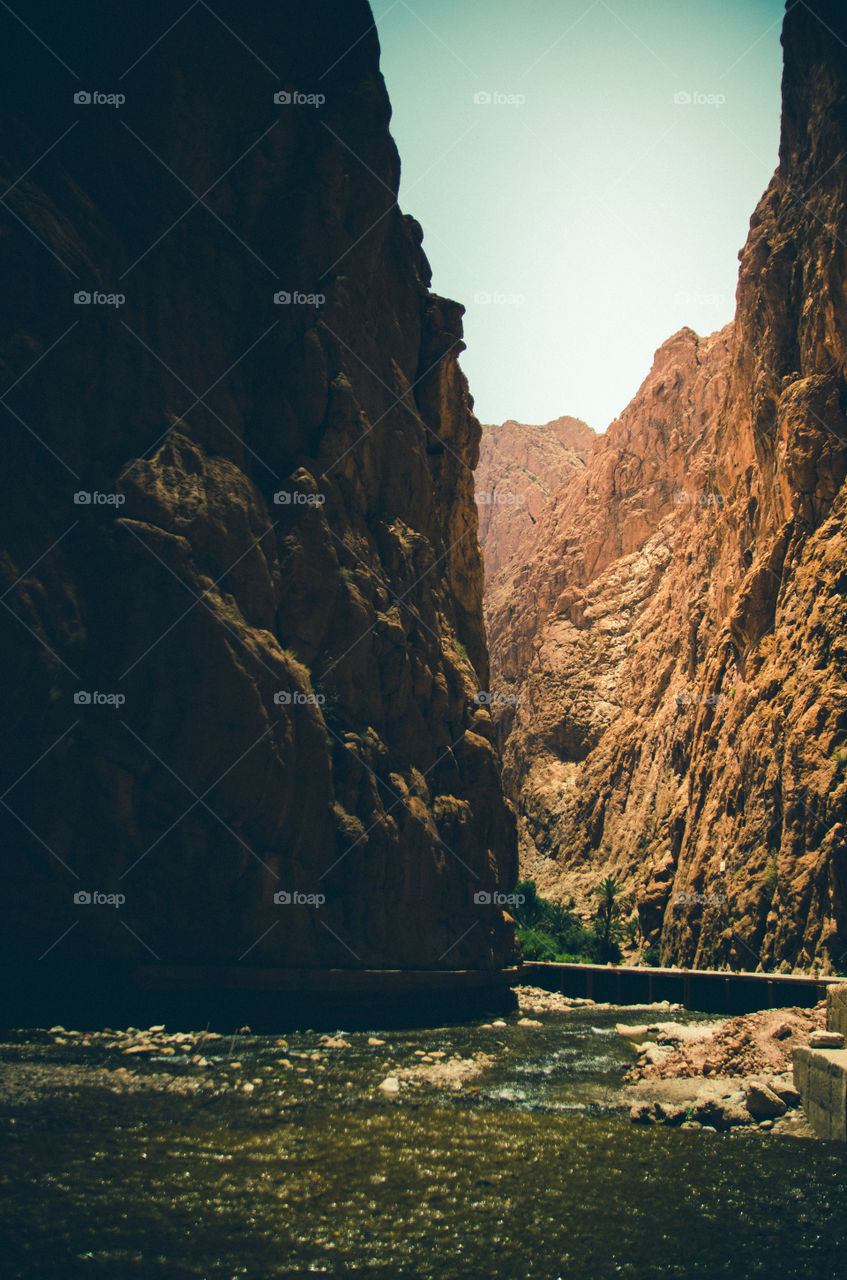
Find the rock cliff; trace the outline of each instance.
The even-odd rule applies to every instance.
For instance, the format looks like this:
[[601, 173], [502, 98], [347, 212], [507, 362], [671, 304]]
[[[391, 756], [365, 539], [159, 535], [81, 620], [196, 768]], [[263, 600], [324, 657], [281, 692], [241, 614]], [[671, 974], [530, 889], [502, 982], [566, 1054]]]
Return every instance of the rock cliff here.
[[420, 226], [396, 206], [399, 167], [370, 9], [364, 0], [195, 4], [180, 17], [162, 0], [139, 6], [94, 0], [80, 13], [44, 0], [30, 7], [26, 26], [2, 14], [10, 73], [4, 85], [2, 255], [2, 645], [7, 671], [3, 693], [1, 894], [6, 954], [20, 958], [268, 964], [306, 966], [496, 968], [513, 954], [511, 920], [473, 895], [511, 886], [516, 870], [514, 819], [503, 799], [490, 715], [474, 698], [489, 682], [473, 477], [481, 433], [460, 367], [463, 307], [432, 294]]
[[585, 472], [572, 478], [546, 507], [520, 557], [491, 584], [489, 606], [494, 686], [516, 703], [498, 711], [509, 791], [519, 798], [522, 868], [552, 894], [574, 895], [582, 902], [604, 874], [617, 874], [634, 898], [647, 941], [660, 944], [664, 962], [741, 967], [847, 967], [847, 392], [847, 254], [843, 234], [847, 189], [847, 20], [839, 5], [793, 5], [785, 20], [782, 130], [779, 167], [753, 216], [740, 264], [735, 325], [705, 340], [685, 329], [663, 346], [634, 402], [597, 442]]
[[486, 583], [492, 579], [531, 534], [532, 529], [552, 493], [562, 485], [572, 472], [582, 469], [590, 456], [596, 433], [579, 418], [561, 417], [542, 426], [522, 424], [510, 419], [501, 425], [483, 426], [479, 461], [475, 475], [475, 491], [479, 514], [479, 535], [484, 557]]

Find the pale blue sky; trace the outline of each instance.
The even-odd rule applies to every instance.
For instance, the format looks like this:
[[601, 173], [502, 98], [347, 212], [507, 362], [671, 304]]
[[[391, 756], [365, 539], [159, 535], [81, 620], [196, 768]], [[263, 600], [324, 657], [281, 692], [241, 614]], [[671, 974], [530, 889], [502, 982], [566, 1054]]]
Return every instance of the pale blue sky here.
[[[382, 66], [393, 106], [392, 130], [402, 157], [401, 207], [423, 223], [435, 290], [464, 302], [467, 351], [461, 356], [481, 420], [543, 422], [565, 413], [579, 415], [600, 431], [624, 408], [648, 371], [655, 347], [684, 324], [708, 334], [733, 316], [738, 261], [753, 210], [776, 166], [779, 130], [782, 0], [407, 0], [372, 0], [382, 48]], [[526, 100], [475, 103], [478, 93]]]

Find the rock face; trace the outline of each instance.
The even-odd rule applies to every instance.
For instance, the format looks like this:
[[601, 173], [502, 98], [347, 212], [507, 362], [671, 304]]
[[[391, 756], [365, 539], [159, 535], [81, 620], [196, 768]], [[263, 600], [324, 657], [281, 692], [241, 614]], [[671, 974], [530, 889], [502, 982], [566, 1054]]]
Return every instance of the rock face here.
[[490, 582], [527, 539], [550, 496], [575, 472], [585, 468], [597, 434], [579, 418], [561, 417], [542, 426], [522, 424], [510, 419], [499, 426], [483, 426], [479, 462], [475, 475], [476, 500], [479, 511], [479, 535], [484, 557], [486, 582]]
[[[514, 942], [510, 918], [473, 895], [509, 887], [516, 873], [514, 819], [503, 799], [490, 715], [473, 697], [489, 684], [473, 474], [481, 434], [458, 362], [463, 307], [432, 294], [420, 227], [395, 204], [400, 172], [370, 9], [364, 0], [196, 5], [175, 23], [171, 5], [96, 0], [82, 26], [57, 2], [38, 5], [38, 40], [8, 14], [1, 19], [9, 52], [1, 252], [6, 284], [2, 306], [2, 645], [8, 673], [3, 690], [1, 895], [4, 944], [17, 960], [86, 958], [353, 967], [496, 968], [511, 958]], [[126, 102], [75, 101], [96, 88]]]
[[755, 212], [741, 261], [735, 325], [704, 340], [685, 329], [663, 346], [634, 402], [598, 442], [584, 472], [570, 480], [548, 505], [517, 560], [492, 583], [488, 597], [493, 684], [518, 704], [498, 713], [509, 789], [520, 802], [521, 867], [547, 891], [582, 900], [605, 874], [616, 874], [634, 896], [647, 941], [660, 944], [663, 962], [741, 967], [846, 966], [847, 938], [847, 431], [845, 248], [839, 232], [847, 199], [847, 173], [840, 159], [847, 148], [847, 21], [839, 5], [793, 6], [784, 27], [783, 118], [779, 168]]

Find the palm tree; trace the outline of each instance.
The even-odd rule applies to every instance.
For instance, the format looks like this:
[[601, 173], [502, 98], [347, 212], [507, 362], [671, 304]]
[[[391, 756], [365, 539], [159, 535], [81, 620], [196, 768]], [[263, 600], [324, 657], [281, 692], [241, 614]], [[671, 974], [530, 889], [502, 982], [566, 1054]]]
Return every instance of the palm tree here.
[[618, 920], [624, 906], [619, 900], [624, 888], [613, 876], [607, 876], [594, 891], [599, 900], [595, 921], [595, 927], [598, 933], [601, 957], [608, 960], [613, 953], [618, 954], [617, 945], [621, 931], [621, 926]]

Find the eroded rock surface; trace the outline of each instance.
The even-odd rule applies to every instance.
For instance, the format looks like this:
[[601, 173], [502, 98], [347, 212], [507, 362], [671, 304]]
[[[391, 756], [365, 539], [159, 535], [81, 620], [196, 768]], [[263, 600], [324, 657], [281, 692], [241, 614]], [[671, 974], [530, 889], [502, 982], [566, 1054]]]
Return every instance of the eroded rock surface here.
[[546, 892], [583, 903], [604, 874], [616, 874], [633, 896], [647, 941], [660, 944], [663, 962], [702, 966], [845, 967], [847, 956], [847, 434], [845, 253], [841, 229], [847, 204], [847, 55], [845, 17], [838, 5], [793, 6], [786, 19], [780, 166], [754, 214], [741, 260], [735, 325], [704, 339], [685, 329], [665, 343], [636, 399], [598, 442], [584, 472], [570, 479], [541, 512], [531, 539], [491, 585], [487, 605], [495, 687], [511, 690], [514, 703], [498, 711], [509, 792], [520, 804], [521, 867]]
[[[473, 700], [489, 684], [473, 475], [481, 436], [457, 357], [462, 348], [462, 306], [431, 294], [420, 226], [396, 206], [399, 168], [371, 13], [365, 1], [194, 5], [178, 22], [165, 2], [133, 7], [97, 0], [84, 22], [56, 2], [38, 5], [38, 32], [61, 62], [8, 14], [1, 19], [9, 50], [2, 229], [2, 494], [3, 797], [0, 878], [5, 944], [14, 958], [77, 958], [345, 966], [498, 967], [512, 955], [513, 927], [500, 908], [473, 902], [475, 892], [508, 886], [516, 871], [514, 821], [503, 799], [489, 712]], [[73, 93], [99, 85], [125, 95], [123, 106], [75, 105]], [[77, 291], [125, 299], [74, 303]], [[99, 905], [94, 891], [125, 900]]]
[[483, 426], [479, 462], [475, 475], [476, 500], [479, 512], [479, 535], [484, 557], [486, 581], [490, 581], [525, 543], [548, 500], [572, 474], [585, 468], [597, 434], [579, 418], [561, 417], [542, 426], [523, 424], [510, 419], [501, 425]]

